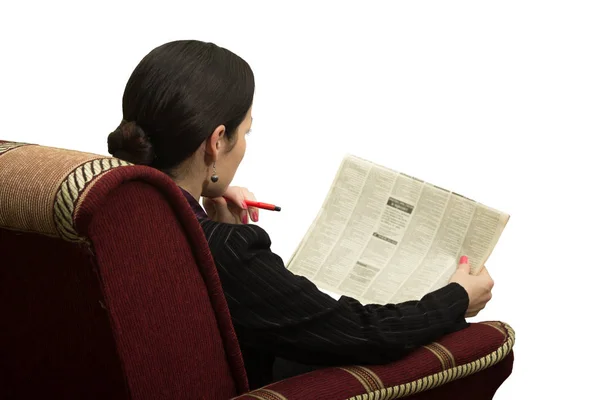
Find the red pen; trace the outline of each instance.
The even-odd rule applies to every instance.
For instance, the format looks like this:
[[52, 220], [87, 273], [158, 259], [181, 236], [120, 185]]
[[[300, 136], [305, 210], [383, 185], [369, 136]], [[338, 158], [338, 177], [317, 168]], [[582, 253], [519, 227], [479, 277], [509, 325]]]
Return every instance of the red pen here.
[[281, 207], [266, 203], [258, 202], [248, 200], [244, 200], [245, 204], [250, 207], [254, 207], [267, 210], [276, 211], [281, 211]]
[[[250, 200], [244, 200], [244, 203], [249, 207], [253, 207], [261, 209], [269, 210], [274, 211], [281, 211], [281, 207], [266, 203], [252, 201]], [[231, 203], [233, 202], [230, 198], [226, 198], [227, 202]]]

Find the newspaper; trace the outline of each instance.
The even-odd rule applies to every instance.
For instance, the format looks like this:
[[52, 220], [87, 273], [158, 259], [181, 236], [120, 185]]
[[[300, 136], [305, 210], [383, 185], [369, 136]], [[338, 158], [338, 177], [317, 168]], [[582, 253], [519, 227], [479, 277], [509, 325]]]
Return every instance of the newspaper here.
[[509, 215], [457, 194], [405, 174], [399, 173], [349, 154], [343, 160], [324, 203], [308, 231], [287, 265], [288, 269], [311, 280], [321, 289], [352, 297], [364, 304], [387, 304], [419, 299], [428, 293], [446, 285], [456, 268], [461, 254], [469, 257], [472, 273], [478, 273], [490, 255], [509, 219]]

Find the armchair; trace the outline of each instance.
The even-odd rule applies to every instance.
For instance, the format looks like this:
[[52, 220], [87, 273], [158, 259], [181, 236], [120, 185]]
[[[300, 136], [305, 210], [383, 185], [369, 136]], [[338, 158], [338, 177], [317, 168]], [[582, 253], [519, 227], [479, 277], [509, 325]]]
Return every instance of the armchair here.
[[203, 233], [184, 197], [171, 179], [158, 171], [105, 156], [14, 142], [0, 142], [0, 397], [8, 399], [49, 398], [124, 399], [261, 399], [265, 400], [304, 399], [490, 399], [512, 370], [514, 333], [510, 326], [501, 322], [477, 323], [418, 349], [400, 361], [387, 365], [328, 368], [281, 381], [249, 393], [240, 351], [215, 266]]

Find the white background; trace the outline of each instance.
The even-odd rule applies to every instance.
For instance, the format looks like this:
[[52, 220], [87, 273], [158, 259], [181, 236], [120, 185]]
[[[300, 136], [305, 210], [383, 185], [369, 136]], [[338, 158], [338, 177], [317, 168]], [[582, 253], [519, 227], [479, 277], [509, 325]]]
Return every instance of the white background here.
[[487, 265], [496, 282], [493, 300], [476, 320], [503, 320], [517, 331], [514, 372], [497, 393], [496, 399], [553, 398], [567, 396], [588, 398], [599, 372], [597, 334], [599, 220], [598, 145], [600, 98], [600, 14], [596, 1], [518, 1], [322, 2], [189, 2], [105, 2], [94, 7], [73, 2], [3, 2], [0, 8], [0, 86], [1, 138], [107, 154], [106, 137], [121, 121], [121, 96], [128, 77], [139, 60], [154, 47], [171, 40], [190, 38], [214, 42], [235, 52], [251, 64], [256, 78], [253, 133], [248, 139], [248, 152], [234, 183], [251, 188], [260, 200], [283, 206], [281, 214], [262, 212], [260, 223], [272, 234], [273, 248], [287, 261], [317, 212], [343, 155], [350, 152], [447, 188], [509, 213], [512, 218]]

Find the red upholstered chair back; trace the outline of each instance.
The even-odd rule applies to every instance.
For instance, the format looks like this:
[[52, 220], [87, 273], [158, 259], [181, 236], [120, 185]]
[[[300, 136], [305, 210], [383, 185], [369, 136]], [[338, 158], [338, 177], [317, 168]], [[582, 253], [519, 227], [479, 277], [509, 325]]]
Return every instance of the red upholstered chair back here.
[[171, 399], [226, 399], [248, 390], [242, 360], [218, 277], [203, 234], [189, 206], [175, 184], [165, 175], [150, 168], [129, 165], [117, 159], [91, 154], [18, 143], [0, 142], [0, 398]]

